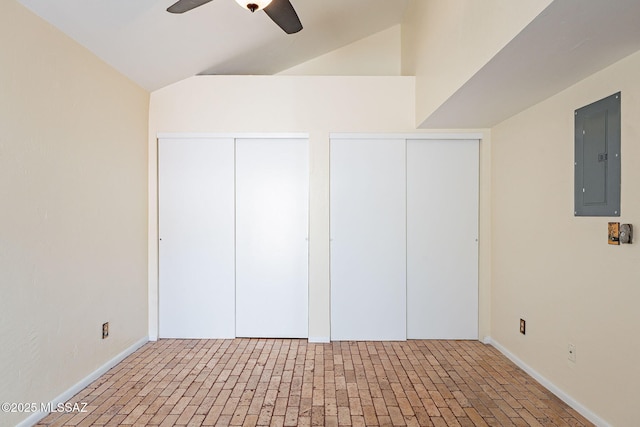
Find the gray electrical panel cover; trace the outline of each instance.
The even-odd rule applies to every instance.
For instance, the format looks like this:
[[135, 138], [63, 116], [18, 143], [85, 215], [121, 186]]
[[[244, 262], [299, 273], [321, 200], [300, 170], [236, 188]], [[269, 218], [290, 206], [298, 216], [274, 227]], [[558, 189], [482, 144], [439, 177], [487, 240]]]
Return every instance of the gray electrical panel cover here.
[[621, 111], [620, 107], [621, 93], [619, 92], [608, 97], [581, 108], [575, 111], [575, 177], [574, 184], [575, 216], [620, 216], [621, 156], [620, 150], [621, 128]]

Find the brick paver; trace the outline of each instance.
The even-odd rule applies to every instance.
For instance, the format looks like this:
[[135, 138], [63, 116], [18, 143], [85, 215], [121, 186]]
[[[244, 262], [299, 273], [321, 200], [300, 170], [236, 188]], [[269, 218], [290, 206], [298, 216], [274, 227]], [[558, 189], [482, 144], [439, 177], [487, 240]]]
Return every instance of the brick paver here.
[[147, 344], [71, 399], [70, 403], [87, 403], [86, 412], [71, 414], [54, 413], [43, 419], [37, 426], [145, 426], [535, 426], [588, 426], [592, 425], [493, 348], [476, 341], [338, 342], [327, 344], [313, 344], [303, 340], [281, 339], [183, 340], [167, 339]]

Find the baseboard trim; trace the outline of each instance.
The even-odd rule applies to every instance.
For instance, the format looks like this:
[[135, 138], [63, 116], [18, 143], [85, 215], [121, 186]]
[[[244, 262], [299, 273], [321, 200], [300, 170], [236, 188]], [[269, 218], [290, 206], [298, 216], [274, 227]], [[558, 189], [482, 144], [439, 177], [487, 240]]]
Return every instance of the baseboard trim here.
[[[149, 338], [146, 336], [141, 339], [111, 359], [77, 383], [51, 401], [52, 406], [56, 406], [60, 403], [65, 403], [75, 395], [105, 373], [148, 342]], [[30, 427], [36, 424], [50, 413], [44, 412], [35, 412], [15, 426], [18, 427]]]
[[309, 343], [330, 343], [330, 338], [328, 337], [309, 337], [308, 340]]
[[540, 374], [516, 356], [495, 340], [488, 336], [483, 339], [484, 343], [492, 346], [500, 352], [551, 392], [595, 425], [599, 427], [612, 427], [609, 424], [558, 387], [545, 377]]

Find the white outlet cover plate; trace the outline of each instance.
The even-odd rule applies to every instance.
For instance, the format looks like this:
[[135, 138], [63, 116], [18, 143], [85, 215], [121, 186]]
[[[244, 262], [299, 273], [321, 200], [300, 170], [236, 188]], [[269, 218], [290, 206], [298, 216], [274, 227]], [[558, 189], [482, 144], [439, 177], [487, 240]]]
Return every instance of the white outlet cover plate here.
[[569, 344], [568, 347], [568, 359], [573, 362], [577, 361], [576, 360], [576, 348], [574, 344]]

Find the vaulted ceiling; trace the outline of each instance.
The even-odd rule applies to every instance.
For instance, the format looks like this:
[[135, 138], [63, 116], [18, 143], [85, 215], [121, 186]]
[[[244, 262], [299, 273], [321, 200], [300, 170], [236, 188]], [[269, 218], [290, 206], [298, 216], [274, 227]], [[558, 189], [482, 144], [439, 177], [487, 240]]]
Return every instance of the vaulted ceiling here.
[[[288, 36], [261, 11], [254, 13], [244, 10], [233, 0], [216, 0], [181, 15], [171, 14], [165, 11], [176, 0], [17, 0], [87, 48], [110, 65], [143, 87], [151, 91], [198, 74], [275, 74], [401, 23], [410, 0], [290, 0], [305, 27], [301, 32]], [[424, 128], [474, 128], [489, 127], [558, 92], [591, 74], [640, 49], [640, 0], [555, 0], [519, 34], [428, 117], [418, 118], [418, 126]]]
[[[447, 128], [451, 127], [470, 128], [490, 127], [559, 92], [631, 54], [640, 50], [640, 0], [555, 0], [434, 112], [418, 126], [424, 128]], [[612, 82], [612, 93], [617, 90], [616, 82]]]
[[291, 0], [305, 28], [297, 34], [287, 35], [262, 11], [252, 13], [243, 9], [233, 0], [215, 0], [181, 15], [171, 14], [165, 11], [176, 0], [17, 0], [24, 5], [90, 50], [106, 62], [148, 90], [153, 90], [197, 74], [273, 74], [400, 23], [409, 0]]

